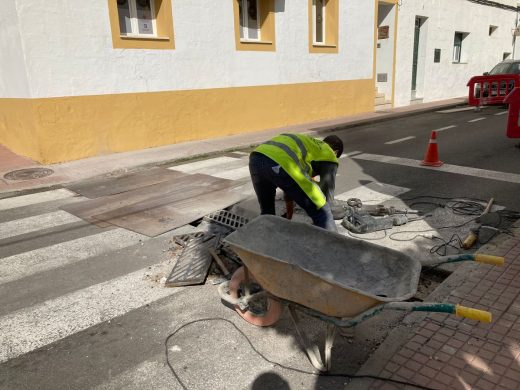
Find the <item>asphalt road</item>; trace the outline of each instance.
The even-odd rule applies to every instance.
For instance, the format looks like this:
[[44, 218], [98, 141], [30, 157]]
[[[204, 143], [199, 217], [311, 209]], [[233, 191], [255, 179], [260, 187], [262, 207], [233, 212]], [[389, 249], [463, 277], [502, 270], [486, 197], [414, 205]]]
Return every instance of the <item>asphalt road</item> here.
[[[507, 116], [504, 109], [500, 107], [489, 107], [477, 113], [472, 110], [445, 113], [441, 112], [433, 112], [335, 132], [345, 143], [345, 153], [354, 155], [342, 161], [337, 193], [357, 186], [365, 180], [386, 183], [411, 189], [406, 198], [422, 195], [449, 197], [468, 197], [486, 200], [494, 197], [497, 204], [518, 211], [520, 207], [518, 200], [519, 181], [516, 175], [520, 175], [520, 149], [513, 147], [519, 141], [505, 137]], [[437, 136], [439, 158], [447, 165], [455, 165], [458, 173], [445, 172], [443, 168], [425, 169], [420, 166], [406, 166], [359, 158], [361, 154], [371, 154], [381, 156], [423, 161], [431, 132], [438, 129]], [[500, 173], [510, 173], [511, 177], [502, 178]], [[492, 172], [475, 172], [476, 169]]]
[[[117, 228], [99, 228], [61, 212], [58, 207], [80, 199], [61, 191], [39, 200], [37, 195], [0, 209], [0, 257], [0, 389], [183, 389], [343, 389], [346, 379], [338, 377], [318, 377], [277, 367], [275, 362], [306, 371], [312, 370], [296, 340], [296, 335], [287, 315], [272, 329], [258, 329], [248, 325], [221, 303], [213, 285], [168, 289], [160, 285], [160, 278], [170, 271], [173, 263], [170, 247], [171, 232], [152, 239]], [[487, 108], [481, 112], [465, 111], [446, 113], [434, 112], [335, 132], [345, 141], [347, 157], [341, 159], [336, 194], [342, 194], [375, 183], [388, 185], [380, 188], [402, 188], [401, 201], [420, 196], [495, 198], [497, 205], [519, 211], [518, 195], [520, 172], [520, 150], [514, 147], [516, 141], [505, 138], [505, 116], [502, 108]], [[335, 367], [342, 372], [354, 372], [377, 345], [377, 338], [392, 326], [391, 315], [360, 328], [353, 342], [340, 337], [336, 342], [333, 357]], [[441, 129], [438, 133], [439, 155], [445, 166], [427, 170], [417, 164], [423, 159], [431, 131]], [[314, 338], [320, 336], [320, 322], [307, 319], [304, 326]], [[235, 324], [270, 362], [256, 354], [242, 334], [226, 320]], [[189, 322], [209, 317], [222, 319], [195, 323], [178, 330]], [[246, 166], [248, 157], [243, 155], [240, 161]], [[167, 354], [174, 372], [167, 365]]]

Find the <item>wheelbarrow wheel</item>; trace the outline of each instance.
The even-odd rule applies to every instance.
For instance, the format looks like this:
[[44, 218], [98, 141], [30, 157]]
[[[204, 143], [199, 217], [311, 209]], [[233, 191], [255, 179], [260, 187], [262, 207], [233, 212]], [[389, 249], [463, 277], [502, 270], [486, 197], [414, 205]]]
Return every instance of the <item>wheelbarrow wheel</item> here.
[[[248, 322], [254, 325], [264, 327], [270, 326], [276, 323], [282, 314], [283, 306], [281, 302], [271, 297], [268, 297], [256, 303], [246, 310], [241, 310], [239, 306], [235, 304], [235, 309], [240, 316]], [[229, 283], [229, 294], [234, 298], [238, 298], [244, 295], [244, 288], [246, 280], [245, 268], [242, 266], [235, 271]], [[261, 291], [261, 287], [256, 281], [250, 273], [248, 274], [250, 292], [257, 292]]]

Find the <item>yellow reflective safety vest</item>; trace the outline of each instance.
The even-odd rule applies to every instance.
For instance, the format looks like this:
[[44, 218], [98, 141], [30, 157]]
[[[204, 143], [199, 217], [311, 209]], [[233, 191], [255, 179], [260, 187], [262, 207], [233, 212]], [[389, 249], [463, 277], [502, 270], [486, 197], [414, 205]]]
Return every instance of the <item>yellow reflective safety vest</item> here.
[[258, 146], [254, 151], [265, 155], [280, 165], [294, 180], [318, 208], [323, 207], [326, 203], [326, 198], [317, 183], [312, 180], [312, 169], [311, 162], [316, 161], [321, 161], [338, 163], [335, 153], [328, 144], [318, 139], [309, 136], [298, 134], [281, 134], [266, 142]]

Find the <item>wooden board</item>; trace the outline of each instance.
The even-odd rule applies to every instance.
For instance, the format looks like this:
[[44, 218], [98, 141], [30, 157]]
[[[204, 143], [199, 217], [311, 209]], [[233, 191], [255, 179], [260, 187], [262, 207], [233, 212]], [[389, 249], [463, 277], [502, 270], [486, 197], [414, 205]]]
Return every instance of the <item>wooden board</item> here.
[[66, 188], [88, 198], [98, 198], [130, 191], [163, 182], [170, 181], [183, 175], [183, 173], [159, 167], [156, 167], [145, 171], [126, 174], [116, 177], [108, 177], [96, 178], [67, 186]]
[[248, 196], [244, 188], [250, 184], [236, 183], [225, 188], [209, 191], [205, 193], [175, 201], [161, 206], [151, 208], [143, 210], [140, 206], [135, 213], [129, 212], [130, 208], [125, 212], [119, 212], [108, 219], [109, 214], [95, 216], [101, 218], [112, 224], [149, 236], [155, 236], [197, 220], [208, 214], [230, 206], [244, 199]]
[[220, 182], [230, 182], [226, 180], [215, 178], [206, 175], [196, 174], [181, 174], [176, 179], [140, 188], [119, 194], [102, 197], [78, 203], [62, 206], [61, 209], [87, 221], [95, 224], [99, 223], [100, 219], [95, 218], [95, 216], [148, 200], [154, 200], [173, 193], [173, 194], [185, 192], [194, 183], [199, 183], [199, 193], [201, 186], [208, 186]]

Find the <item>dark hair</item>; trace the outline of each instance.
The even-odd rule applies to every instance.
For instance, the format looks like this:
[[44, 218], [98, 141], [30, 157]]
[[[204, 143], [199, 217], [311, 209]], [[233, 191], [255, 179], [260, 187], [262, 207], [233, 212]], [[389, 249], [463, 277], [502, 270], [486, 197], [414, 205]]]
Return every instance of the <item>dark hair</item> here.
[[325, 138], [322, 140], [326, 143], [331, 147], [333, 151], [336, 151], [336, 157], [338, 158], [342, 155], [344, 147], [342, 141], [338, 136], [334, 135], [330, 135]]

